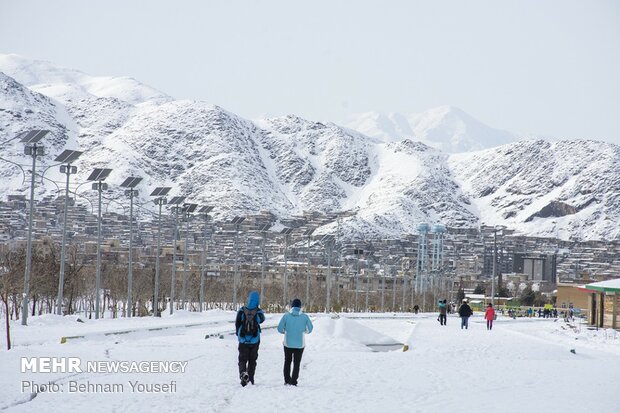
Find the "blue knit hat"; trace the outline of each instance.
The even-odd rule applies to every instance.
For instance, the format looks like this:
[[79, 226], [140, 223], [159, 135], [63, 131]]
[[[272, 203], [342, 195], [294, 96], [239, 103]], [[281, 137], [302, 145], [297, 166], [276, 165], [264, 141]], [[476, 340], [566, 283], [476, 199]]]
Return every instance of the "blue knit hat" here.
[[294, 299], [293, 299], [291, 303], [291, 307], [294, 307], [301, 308], [302, 304], [300, 299], [296, 298]]

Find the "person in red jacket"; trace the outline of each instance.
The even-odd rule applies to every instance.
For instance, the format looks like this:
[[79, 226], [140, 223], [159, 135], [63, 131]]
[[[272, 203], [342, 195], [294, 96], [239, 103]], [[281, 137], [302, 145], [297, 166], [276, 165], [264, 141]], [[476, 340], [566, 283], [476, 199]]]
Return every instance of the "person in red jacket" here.
[[493, 321], [495, 318], [495, 311], [491, 303], [489, 303], [487, 309], [486, 309], [484, 318], [487, 320], [487, 330], [491, 330], [492, 329]]

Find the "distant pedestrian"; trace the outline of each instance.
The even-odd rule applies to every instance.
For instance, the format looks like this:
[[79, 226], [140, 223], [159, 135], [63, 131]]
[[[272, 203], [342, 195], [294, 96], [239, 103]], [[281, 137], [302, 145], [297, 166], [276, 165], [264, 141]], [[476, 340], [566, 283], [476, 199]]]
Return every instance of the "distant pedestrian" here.
[[[290, 312], [284, 314], [278, 325], [277, 329], [279, 333], [284, 334], [284, 369], [283, 369], [285, 385], [297, 386], [301, 360], [305, 345], [304, 334], [311, 333], [313, 329], [313, 325], [308, 315], [301, 312], [302, 302], [297, 298], [292, 301]], [[293, 365], [292, 375], [291, 373], [291, 361]]]
[[265, 319], [264, 311], [259, 308], [260, 297], [258, 292], [252, 290], [249, 294], [246, 306], [242, 307], [237, 314], [235, 324], [237, 337], [239, 342], [238, 349], [239, 354], [238, 359], [238, 363], [241, 385], [245, 387], [249, 383], [254, 384], [254, 378], [258, 355], [258, 351], [260, 343], [260, 325]]
[[438, 319], [440, 323], [442, 326], [446, 325], [447, 321], [447, 300], [440, 300], [438, 303], [439, 311], [439, 315]]
[[492, 330], [493, 322], [495, 318], [495, 311], [491, 303], [489, 303], [487, 308], [485, 312], [485, 316], [484, 317], [487, 322], [487, 330]]
[[461, 318], [461, 329], [466, 328], [464, 329], [468, 329], [468, 321], [469, 317], [473, 315], [473, 311], [472, 309], [468, 304], [466, 298], [461, 305], [458, 310], [458, 313]]
[[413, 309], [415, 314], [418, 314], [419, 310], [419, 306], [417, 304], [415, 305], [414, 305]]

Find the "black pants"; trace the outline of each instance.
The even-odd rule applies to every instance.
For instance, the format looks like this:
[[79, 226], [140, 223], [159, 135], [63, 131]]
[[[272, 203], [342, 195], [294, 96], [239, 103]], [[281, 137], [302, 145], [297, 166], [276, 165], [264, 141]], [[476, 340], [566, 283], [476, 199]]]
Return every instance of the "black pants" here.
[[439, 320], [441, 325], [446, 325], [447, 319], [447, 318], [446, 314], [440, 314], [439, 316]]
[[[286, 384], [297, 385], [297, 380], [299, 375], [300, 365], [302, 357], [303, 352], [304, 348], [289, 348], [285, 346], [284, 349], [285, 360], [284, 363], [284, 378]], [[293, 366], [292, 377], [290, 371], [291, 363], [293, 361]]]
[[254, 383], [254, 376], [257, 363], [258, 353], [259, 346], [260, 342], [255, 344], [249, 344], [239, 343], [238, 349], [239, 353], [238, 361], [239, 371], [240, 376], [242, 373], [247, 371], [249, 378], [250, 382]]

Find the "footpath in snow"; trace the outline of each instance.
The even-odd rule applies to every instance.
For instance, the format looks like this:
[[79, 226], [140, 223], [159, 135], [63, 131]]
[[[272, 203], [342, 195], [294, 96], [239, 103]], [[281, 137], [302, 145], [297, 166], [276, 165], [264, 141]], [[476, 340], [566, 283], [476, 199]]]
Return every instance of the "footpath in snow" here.
[[[43, 411], [136, 412], [156, 409], [189, 412], [277, 412], [282, 411], [313, 412], [391, 412], [482, 411], [505, 412], [541, 411], [550, 412], [617, 412], [620, 401], [616, 374], [620, 369], [620, 333], [610, 330], [589, 330], [575, 323], [568, 325], [563, 320], [498, 318], [492, 332], [488, 331], [480, 315], [473, 316], [468, 330], [461, 330], [459, 317], [449, 316], [447, 326], [440, 326], [434, 314], [378, 314], [312, 315], [316, 331], [307, 336], [298, 388], [284, 387], [282, 373], [282, 337], [274, 328], [282, 315], [270, 313], [265, 321], [259, 353], [255, 385], [241, 388], [237, 375], [237, 343], [233, 331], [234, 312], [211, 311], [200, 314], [182, 312], [159, 319], [148, 318], [88, 320], [77, 322], [75, 317], [44, 316], [30, 318], [28, 327], [13, 323], [14, 349], [0, 351], [0, 411]], [[20, 364], [23, 357], [77, 357], [82, 361], [176, 361], [186, 363], [184, 372], [153, 373], [125, 372], [22, 373]], [[175, 391], [160, 393], [133, 390], [137, 382], [143, 390], [151, 384], [166, 385]], [[27, 384], [54, 384], [58, 392], [31, 391]], [[70, 387], [82, 386], [86, 391], [71, 392]], [[79, 337], [61, 343], [61, 337]], [[402, 351], [402, 343], [410, 346], [407, 352]], [[96, 391], [104, 388], [112, 391], [107, 393]]]

